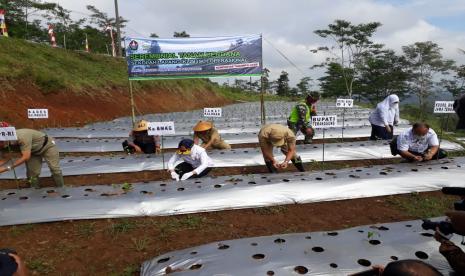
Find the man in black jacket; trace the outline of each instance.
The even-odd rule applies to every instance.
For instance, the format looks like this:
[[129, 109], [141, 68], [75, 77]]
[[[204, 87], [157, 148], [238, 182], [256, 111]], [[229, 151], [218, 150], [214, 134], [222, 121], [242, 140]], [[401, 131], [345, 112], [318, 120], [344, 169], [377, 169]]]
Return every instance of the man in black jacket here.
[[463, 94], [460, 98], [456, 99], [453, 106], [456, 113], [459, 119], [456, 129], [458, 130], [463, 129], [465, 130], [465, 94]]

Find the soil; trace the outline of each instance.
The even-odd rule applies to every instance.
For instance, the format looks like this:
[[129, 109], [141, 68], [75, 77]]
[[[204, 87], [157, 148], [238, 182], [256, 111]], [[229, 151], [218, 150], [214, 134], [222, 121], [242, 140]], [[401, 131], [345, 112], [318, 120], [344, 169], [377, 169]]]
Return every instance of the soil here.
[[[72, 176], [65, 176], [65, 185], [72, 186], [107, 185], [121, 183], [132, 183], [148, 181], [163, 180], [170, 180], [170, 175], [164, 171], [141, 171], [143, 172], [97, 174]], [[304, 165], [307, 171], [336, 169], [352, 167], [393, 164], [402, 161], [397, 158], [389, 158], [385, 159], [377, 159], [333, 161], [324, 162], [306, 163]], [[268, 173], [266, 166], [250, 166], [246, 167], [234, 167], [216, 168], [211, 171], [209, 176], [216, 176], [243, 175], [259, 173]], [[0, 180], [0, 190], [21, 188], [28, 188], [29, 186], [26, 180]], [[53, 180], [49, 177], [40, 178], [41, 187], [54, 187]], [[285, 171], [297, 171], [294, 166], [290, 165]]]
[[[81, 126], [92, 122], [109, 120], [131, 114], [129, 93], [126, 89], [114, 88], [105, 93], [96, 91], [91, 94], [77, 94], [70, 91], [62, 91], [45, 95], [34, 86], [27, 83], [16, 85], [14, 93], [22, 97], [15, 96], [14, 100], [8, 99], [8, 94], [0, 93], [0, 99], [2, 106], [0, 113], [0, 121], [8, 121], [18, 128], [24, 127], [31, 128]], [[233, 102], [207, 90], [200, 90], [188, 91], [193, 94], [188, 98], [185, 93], [175, 90], [146, 90], [135, 92], [136, 115], [143, 114], [193, 110], [207, 106], [222, 106]], [[50, 119], [36, 120], [27, 120], [27, 108], [48, 108]]]
[[[142, 262], [173, 250], [178, 250], [217, 241], [249, 237], [303, 232], [336, 230], [361, 225], [417, 219], [396, 208], [391, 202], [393, 198], [409, 197], [407, 194], [398, 196], [382, 197], [293, 205], [254, 209], [224, 211], [181, 216], [75, 221], [6, 227], [0, 227], [0, 235], [2, 239], [2, 247], [15, 248], [34, 271], [33, 275], [134, 275]], [[440, 192], [422, 193], [418, 196], [445, 197]]]

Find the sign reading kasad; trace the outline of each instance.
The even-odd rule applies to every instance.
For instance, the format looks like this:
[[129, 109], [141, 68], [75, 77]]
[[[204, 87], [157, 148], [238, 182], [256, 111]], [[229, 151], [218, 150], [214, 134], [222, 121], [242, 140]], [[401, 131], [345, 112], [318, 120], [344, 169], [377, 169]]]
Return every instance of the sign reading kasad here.
[[148, 135], [160, 135], [158, 136], [167, 135], [174, 135], [175, 131], [174, 122], [170, 121], [171, 122], [149, 122], [148, 125]]
[[204, 108], [204, 117], [222, 117], [222, 108]]
[[318, 129], [323, 129], [336, 127], [337, 123], [337, 116], [335, 115], [330, 115], [326, 116], [313, 116], [312, 119], [312, 127]]
[[47, 119], [48, 117], [48, 109], [28, 109], [28, 118], [31, 119]]
[[15, 127], [1, 127], [0, 130], [0, 141], [13, 141], [17, 140], [17, 136]]
[[454, 102], [452, 101], [436, 101], [435, 104], [434, 109], [434, 113], [455, 113], [453, 106]]
[[336, 107], [345, 108], [352, 108], [353, 106], [353, 99], [337, 99], [336, 103]]

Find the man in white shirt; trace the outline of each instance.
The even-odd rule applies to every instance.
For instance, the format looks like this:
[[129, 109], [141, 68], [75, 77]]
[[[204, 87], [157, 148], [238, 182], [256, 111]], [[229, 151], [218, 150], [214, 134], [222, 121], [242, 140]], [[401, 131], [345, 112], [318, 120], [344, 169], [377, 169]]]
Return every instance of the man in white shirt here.
[[448, 155], [443, 149], [439, 149], [439, 141], [437, 135], [434, 130], [430, 128], [428, 124], [424, 123], [415, 123], [413, 126], [392, 140], [391, 145], [391, 151], [394, 156], [398, 154], [409, 161], [416, 162], [428, 161], [433, 159], [444, 158]]
[[[182, 180], [182, 181], [186, 180], [190, 178], [197, 178], [202, 177], [206, 175], [210, 172], [213, 163], [211, 159], [207, 154], [205, 149], [197, 145], [195, 145], [193, 139], [183, 139], [179, 144], [176, 152], [170, 159], [168, 163], [168, 170], [171, 174], [172, 179], [177, 181]], [[184, 161], [175, 166], [179, 160]]]

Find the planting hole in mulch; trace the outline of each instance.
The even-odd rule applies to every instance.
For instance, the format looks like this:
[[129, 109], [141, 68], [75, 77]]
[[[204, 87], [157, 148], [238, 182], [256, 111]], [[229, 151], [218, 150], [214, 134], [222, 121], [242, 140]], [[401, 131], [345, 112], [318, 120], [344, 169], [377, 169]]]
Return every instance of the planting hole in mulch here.
[[314, 247], [311, 249], [315, 252], [320, 253], [324, 251], [324, 248], [317, 246], [318, 247]]
[[336, 268], [339, 266], [335, 263], [331, 263], [330, 266], [332, 268]]
[[433, 237], [434, 235], [430, 233], [421, 233], [422, 236], [429, 237]]
[[158, 260], [157, 263], [164, 263], [170, 260], [170, 259], [168, 256], [167, 258], [163, 258]]
[[256, 260], [260, 259], [264, 259], [265, 257], [265, 255], [263, 254], [255, 254], [251, 257], [254, 259], [258, 259]]
[[338, 232], [328, 232], [327, 235], [332, 236], [337, 236], [338, 234]]
[[424, 260], [429, 258], [428, 254], [424, 253], [426, 252], [421, 251], [417, 251], [416, 253], [415, 251], [415, 256], [420, 259]]
[[390, 258], [395, 261], [397, 261], [399, 258], [396, 256], [391, 256]]
[[299, 274], [307, 274], [309, 270], [306, 267], [302, 266], [296, 266], [294, 269], [295, 272]]
[[279, 238], [275, 240], [274, 239], [274, 243], [280, 244], [281, 243], [285, 243], [285, 240], [280, 238]]
[[373, 245], [377, 245], [381, 244], [381, 241], [377, 240], [370, 240], [369, 243]]
[[191, 268], [188, 269], [192, 270], [196, 270], [201, 268], [202, 266], [202, 264], [195, 264], [189, 267]]
[[224, 244], [220, 244], [218, 248], [220, 250], [224, 250], [229, 248], [231, 246]]
[[267, 271], [267, 276], [271, 276], [275, 275], [274, 271]]
[[359, 259], [357, 262], [359, 265], [367, 267], [371, 266], [371, 262], [369, 260], [363, 259]]

